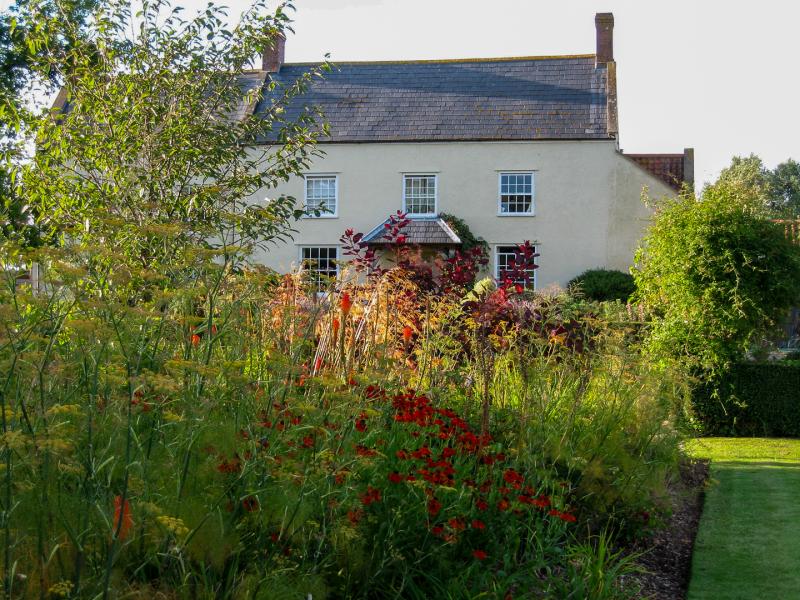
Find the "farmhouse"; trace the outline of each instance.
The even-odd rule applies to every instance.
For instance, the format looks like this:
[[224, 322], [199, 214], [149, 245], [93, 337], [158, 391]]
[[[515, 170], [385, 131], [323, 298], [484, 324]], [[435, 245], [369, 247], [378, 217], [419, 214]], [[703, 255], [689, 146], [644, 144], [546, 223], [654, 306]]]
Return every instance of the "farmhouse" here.
[[[339, 240], [346, 227], [361, 231], [379, 245], [387, 216], [400, 210], [412, 218], [410, 241], [443, 249], [459, 245], [459, 237], [438, 215], [455, 215], [490, 245], [490, 274], [496, 275], [513, 256], [515, 245], [530, 239], [540, 256], [534, 286], [561, 285], [588, 268], [599, 267], [627, 270], [650, 213], [640, 200], [643, 187], [654, 197], [673, 195], [685, 183], [693, 183], [693, 154], [690, 148], [681, 154], [627, 155], [619, 147], [616, 80], [616, 65], [613, 54], [613, 14], [596, 14], [596, 54], [482, 59], [340, 63], [288, 107], [289, 119], [311, 106], [321, 110], [331, 129], [322, 146], [324, 156], [316, 160], [302, 179], [291, 180], [277, 190], [321, 211], [319, 216], [303, 219], [292, 242], [283, 244], [258, 257], [268, 266], [283, 272], [303, 262], [322, 275], [335, 275], [342, 256]], [[282, 87], [291, 84], [312, 65], [284, 63], [285, 38], [263, 55], [261, 77], [277, 85], [254, 109], [267, 111]]]

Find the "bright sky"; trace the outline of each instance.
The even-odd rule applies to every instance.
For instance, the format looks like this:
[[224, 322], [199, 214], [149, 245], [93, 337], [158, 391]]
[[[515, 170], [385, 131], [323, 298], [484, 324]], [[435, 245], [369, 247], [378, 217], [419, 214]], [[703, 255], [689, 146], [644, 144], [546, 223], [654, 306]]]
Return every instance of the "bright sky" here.
[[[615, 16], [615, 57], [617, 61], [621, 147], [628, 152], [681, 152], [684, 147], [695, 147], [697, 184], [713, 179], [734, 155], [759, 154], [770, 168], [789, 157], [800, 159], [800, 80], [797, 63], [800, 53], [800, 3], [795, 0], [672, 0], [665, 2], [630, 0], [296, 0], [295, 34], [287, 39], [287, 62], [315, 61], [330, 53], [332, 61], [486, 57], [593, 53], [595, 49], [594, 13], [612, 11]], [[235, 14], [249, 4], [247, 0], [220, 0]], [[172, 0], [189, 8], [203, 7], [207, 0]]]

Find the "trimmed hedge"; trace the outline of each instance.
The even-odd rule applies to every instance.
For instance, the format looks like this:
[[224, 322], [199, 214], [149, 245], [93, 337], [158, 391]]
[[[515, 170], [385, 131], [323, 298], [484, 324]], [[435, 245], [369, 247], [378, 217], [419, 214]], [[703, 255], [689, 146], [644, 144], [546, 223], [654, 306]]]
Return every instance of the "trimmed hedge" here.
[[[694, 391], [693, 404], [695, 416], [703, 423], [705, 433], [715, 435], [800, 437], [800, 365], [776, 362], [766, 363], [742, 363], [732, 368], [724, 379], [716, 384], [711, 383], [700, 386]], [[719, 390], [719, 398], [712, 395], [716, 386]]]
[[579, 288], [586, 299], [600, 302], [618, 300], [624, 303], [627, 302], [636, 289], [633, 276], [627, 273], [615, 270], [601, 269], [590, 269], [572, 279], [568, 284], [568, 288]]

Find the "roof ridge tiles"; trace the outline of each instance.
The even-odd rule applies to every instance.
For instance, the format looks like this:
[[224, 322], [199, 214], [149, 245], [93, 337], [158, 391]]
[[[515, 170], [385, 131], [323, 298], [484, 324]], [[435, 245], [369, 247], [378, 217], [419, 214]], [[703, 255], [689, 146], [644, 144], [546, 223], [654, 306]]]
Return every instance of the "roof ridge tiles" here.
[[[503, 62], [547, 60], [593, 59], [597, 56], [594, 54], [575, 54], [571, 55], [550, 55], [528, 56], [498, 57], [442, 59], [395, 60], [365, 61], [328, 61], [332, 66], [349, 65], [378, 65], [427, 64], [448, 64], [467, 63], [490, 62]], [[287, 62], [282, 67], [305, 66], [315, 66], [321, 64], [321, 62], [295, 62], [291, 63]]]

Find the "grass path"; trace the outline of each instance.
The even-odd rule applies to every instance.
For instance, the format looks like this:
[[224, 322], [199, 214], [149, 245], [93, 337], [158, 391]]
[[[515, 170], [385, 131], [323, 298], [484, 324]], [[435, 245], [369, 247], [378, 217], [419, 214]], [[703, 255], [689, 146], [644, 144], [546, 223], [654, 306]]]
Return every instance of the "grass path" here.
[[800, 440], [745, 438], [704, 438], [691, 441], [688, 449], [693, 456], [711, 459], [711, 484], [706, 495], [704, 510], [695, 544], [688, 600], [721, 600], [800, 599]]

